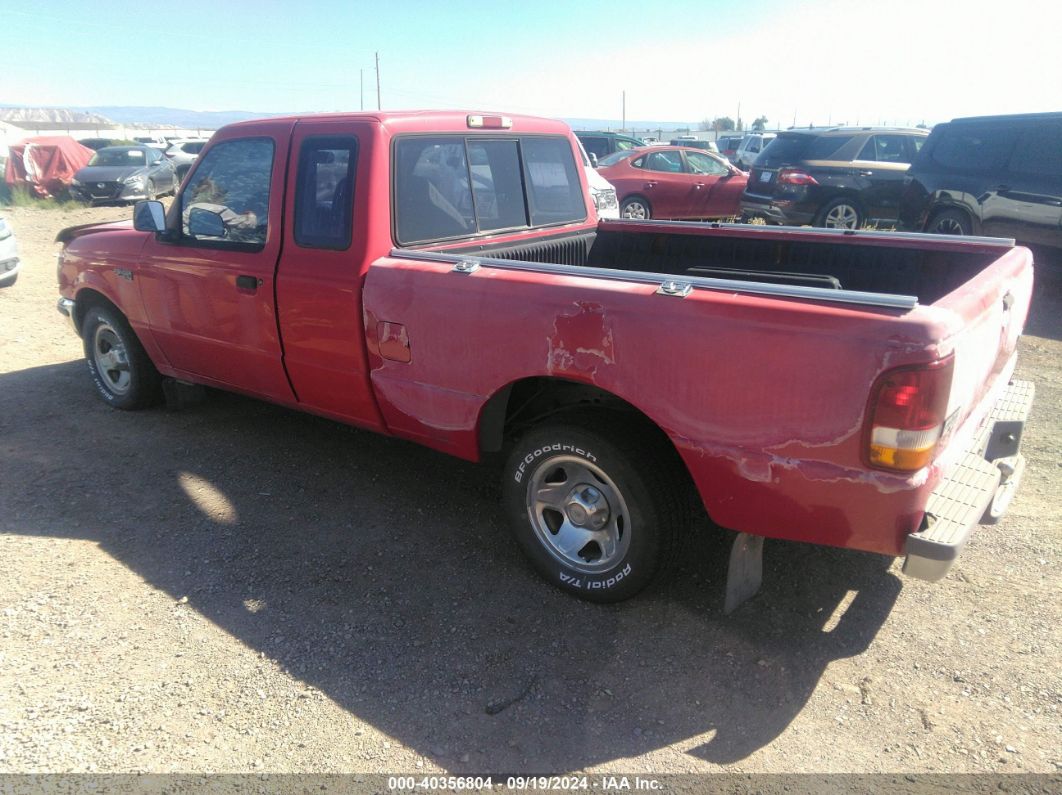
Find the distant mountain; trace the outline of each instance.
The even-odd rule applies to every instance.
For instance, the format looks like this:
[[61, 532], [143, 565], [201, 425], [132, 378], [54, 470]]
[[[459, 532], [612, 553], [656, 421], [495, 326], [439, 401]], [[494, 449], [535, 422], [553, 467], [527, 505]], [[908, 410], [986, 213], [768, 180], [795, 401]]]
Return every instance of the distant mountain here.
[[[161, 128], [171, 127], [175, 128], [213, 130], [230, 123], [269, 116], [290, 115], [291, 111], [265, 112], [238, 111], [198, 111], [157, 106], [78, 106], [61, 109], [6, 107], [0, 104], [0, 120], [80, 123], [105, 125], [114, 123], [122, 125]], [[627, 131], [669, 132], [694, 130], [697, 125], [688, 122], [627, 120], [625, 127]], [[618, 130], [625, 126], [620, 119], [564, 118], [575, 130]]]
[[230, 123], [252, 119], [286, 114], [281, 112], [271, 113], [240, 111], [198, 111], [160, 107], [122, 106], [77, 107], [77, 110], [101, 114], [121, 124], [151, 127], [174, 127], [179, 128], [213, 130]]
[[0, 109], [0, 121], [18, 122], [59, 123], [108, 126], [112, 123], [109, 119], [97, 113], [65, 108], [42, 108], [8, 107]]
[[564, 118], [564, 120], [575, 130], [616, 131], [623, 129], [628, 131], [671, 132], [680, 132], [697, 131], [698, 123], [666, 121], [627, 120], [625, 126], [622, 120], [612, 119]]

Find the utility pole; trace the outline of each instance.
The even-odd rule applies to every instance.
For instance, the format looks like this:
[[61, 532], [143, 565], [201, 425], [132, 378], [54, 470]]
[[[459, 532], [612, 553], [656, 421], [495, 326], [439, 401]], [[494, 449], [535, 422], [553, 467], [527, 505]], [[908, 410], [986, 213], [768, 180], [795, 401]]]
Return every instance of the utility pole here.
[[360, 93], [360, 109], [364, 112], [364, 70], [362, 67], [359, 71]]
[[626, 114], [625, 93], [625, 89], [622, 92], [622, 126], [621, 131], [626, 132]]
[[[741, 104], [740, 99], [737, 106], [736, 131], [742, 131], [741, 110]], [[718, 138], [718, 130], [717, 132], [717, 140]]]
[[378, 111], [382, 109], [380, 90], [380, 81], [379, 58], [378, 50], [375, 54], [376, 72], [377, 101], [378, 107]]

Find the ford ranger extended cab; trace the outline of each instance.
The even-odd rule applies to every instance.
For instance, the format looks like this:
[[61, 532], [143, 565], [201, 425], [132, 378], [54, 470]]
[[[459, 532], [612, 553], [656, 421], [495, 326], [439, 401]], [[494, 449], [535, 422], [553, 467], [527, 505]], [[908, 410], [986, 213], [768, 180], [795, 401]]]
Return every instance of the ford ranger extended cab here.
[[117, 409], [141, 409], [171, 390], [206, 384], [417, 442], [471, 461], [503, 452], [504, 499], [515, 538], [539, 573], [559, 587], [588, 600], [613, 601], [630, 597], [673, 565], [691, 525], [691, 488], [714, 523], [734, 531], [726, 595], [728, 611], [760, 586], [763, 538], [788, 539], [905, 557], [904, 572], [928, 580], [941, 579], [977, 525], [1000, 517], [1022, 475], [1021, 435], [1034, 387], [1011, 379], [1033, 285], [1031, 253], [1007, 240], [696, 223], [597, 221], [574, 134], [561, 122], [528, 117], [448, 112], [396, 112], [278, 118], [233, 124], [218, 132], [202, 152], [167, 213], [159, 202], [138, 202], [132, 222], [71, 228], [59, 233], [59, 308], [80, 336], [99, 397]]

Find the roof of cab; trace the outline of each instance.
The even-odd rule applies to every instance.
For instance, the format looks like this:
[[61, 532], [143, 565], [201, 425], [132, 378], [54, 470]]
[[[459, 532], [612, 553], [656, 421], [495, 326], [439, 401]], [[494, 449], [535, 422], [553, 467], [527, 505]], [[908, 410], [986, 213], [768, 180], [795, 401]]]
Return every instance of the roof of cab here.
[[[226, 125], [226, 128], [252, 128], [263, 123], [282, 121], [342, 122], [347, 121], [374, 121], [385, 127], [392, 133], [454, 132], [461, 131], [494, 133], [542, 133], [565, 134], [571, 129], [565, 122], [555, 119], [491, 111], [470, 110], [466, 111], [446, 110], [401, 110], [397, 111], [303, 114], [248, 120]], [[513, 122], [511, 128], [471, 128], [468, 124], [468, 116], [503, 116]]]

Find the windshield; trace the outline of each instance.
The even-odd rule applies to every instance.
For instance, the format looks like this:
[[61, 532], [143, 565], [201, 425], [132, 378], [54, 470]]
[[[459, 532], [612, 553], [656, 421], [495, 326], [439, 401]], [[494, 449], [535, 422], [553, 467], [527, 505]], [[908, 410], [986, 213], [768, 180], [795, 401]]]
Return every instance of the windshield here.
[[91, 159], [87, 165], [92, 166], [142, 166], [146, 164], [146, 155], [142, 149], [134, 148], [105, 148], [98, 151]]

